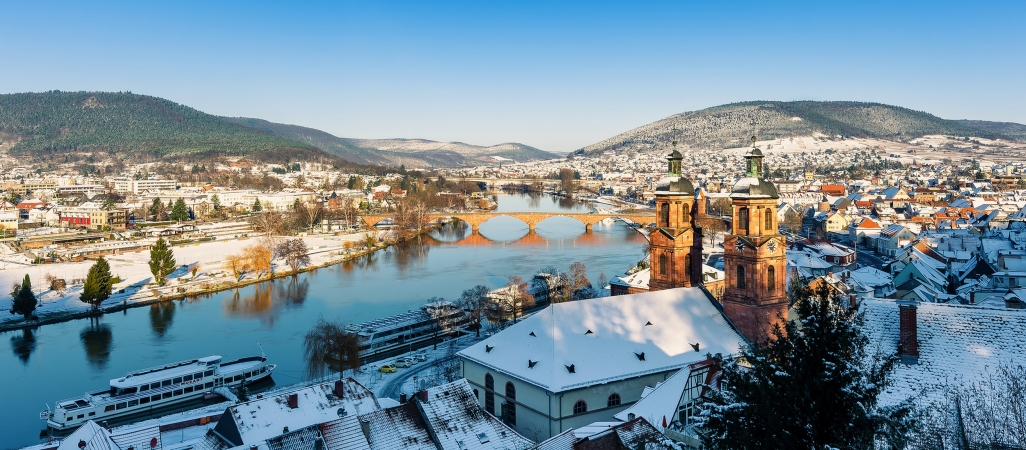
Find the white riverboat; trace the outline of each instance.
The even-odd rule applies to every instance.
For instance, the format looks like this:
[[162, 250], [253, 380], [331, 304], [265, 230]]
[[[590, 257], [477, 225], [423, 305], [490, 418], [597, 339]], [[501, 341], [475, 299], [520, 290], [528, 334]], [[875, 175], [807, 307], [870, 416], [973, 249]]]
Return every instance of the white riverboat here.
[[364, 357], [387, 351], [399, 349], [436, 338], [456, 333], [459, 329], [470, 325], [469, 315], [463, 310], [447, 301], [429, 302], [419, 310], [409, 312], [365, 323], [347, 326], [347, 331], [358, 335], [360, 356]]
[[248, 357], [222, 363], [222, 357], [215, 355], [198, 359], [188, 360], [128, 373], [123, 377], [110, 380], [109, 389], [57, 402], [52, 412], [49, 407], [40, 414], [40, 418], [45, 419], [49, 427], [59, 431], [72, 429], [90, 420], [100, 423], [107, 420], [146, 412], [201, 398], [208, 393], [221, 393], [229, 397], [233, 396], [227, 388], [253, 382], [270, 376], [276, 365], [267, 363], [264, 356]]

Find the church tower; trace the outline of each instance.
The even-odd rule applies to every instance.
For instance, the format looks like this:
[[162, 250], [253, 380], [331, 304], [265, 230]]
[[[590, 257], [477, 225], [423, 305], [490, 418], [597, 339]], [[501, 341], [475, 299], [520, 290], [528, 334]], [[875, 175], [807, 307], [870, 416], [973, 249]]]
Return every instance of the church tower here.
[[754, 146], [755, 140], [753, 135], [753, 146], [745, 156], [746, 162], [745, 176], [735, 183], [730, 194], [733, 218], [731, 232], [724, 240], [724, 271], [727, 285], [722, 300], [724, 312], [749, 340], [756, 343], [769, 339], [774, 324], [781, 324], [786, 317], [789, 304], [785, 289], [786, 267], [785, 251], [786, 241], [778, 232], [777, 216], [778, 192], [772, 183], [764, 179], [763, 153]]
[[702, 250], [701, 228], [695, 226], [696, 210], [695, 188], [682, 174], [682, 154], [675, 149], [668, 157], [669, 167], [669, 175], [661, 179], [655, 191], [656, 201], [656, 228], [650, 232], [650, 257], [651, 262], [649, 291], [696, 286], [701, 280]]

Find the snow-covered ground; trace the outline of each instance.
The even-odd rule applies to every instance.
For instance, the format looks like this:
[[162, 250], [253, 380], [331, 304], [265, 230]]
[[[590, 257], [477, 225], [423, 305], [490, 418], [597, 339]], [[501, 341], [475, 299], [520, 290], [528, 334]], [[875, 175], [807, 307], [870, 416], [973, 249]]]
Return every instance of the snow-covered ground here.
[[[164, 288], [153, 285], [148, 263], [149, 251], [130, 252], [106, 257], [114, 276], [120, 277], [122, 281], [114, 286], [112, 295], [100, 307], [105, 308], [125, 303], [130, 304], [155, 300], [155, 292], [165, 296], [176, 294], [178, 289], [197, 290], [212, 288], [217, 284], [231, 282], [231, 274], [223, 269], [225, 255], [239, 252], [243, 247], [255, 243], [256, 239], [230, 239], [173, 247], [178, 269], [172, 274]], [[94, 261], [31, 265], [19, 260], [5, 247], [0, 247], [0, 327], [24, 321], [21, 316], [9, 313], [13, 299], [8, 295], [13, 284], [18, 283], [28, 274], [37, 297], [41, 302], [35, 313], [42, 321], [88, 311], [92, 306], [80, 301], [82, 282]], [[346, 241], [365, 243], [367, 233], [377, 233], [380, 239], [384, 232], [369, 231], [340, 236], [318, 235], [302, 237], [310, 250], [311, 266], [319, 266], [341, 259]], [[62, 296], [49, 289], [44, 280], [47, 273], [67, 280], [68, 288]], [[276, 260], [274, 271], [278, 273], [289, 269], [285, 262]], [[189, 267], [199, 264], [199, 270], [194, 280]], [[245, 274], [242, 281], [252, 280], [255, 274]]]

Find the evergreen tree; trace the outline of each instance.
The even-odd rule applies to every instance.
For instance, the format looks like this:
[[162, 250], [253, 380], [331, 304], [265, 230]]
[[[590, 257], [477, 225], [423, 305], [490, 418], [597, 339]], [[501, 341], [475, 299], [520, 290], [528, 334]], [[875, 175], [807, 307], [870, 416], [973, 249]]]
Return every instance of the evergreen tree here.
[[252, 210], [254, 212], [258, 212], [262, 211], [262, 208], [259, 199], [256, 199], [253, 205]]
[[155, 281], [162, 286], [165, 284], [167, 276], [171, 274], [176, 268], [176, 261], [173, 252], [165, 239], [161, 238], [151, 247], [149, 265]]
[[108, 298], [111, 294], [113, 283], [113, 278], [111, 274], [109, 265], [103, 257], [99, 257], [93, 266], [89, 269], [81, 297], [82, 302], [93, 305], [93, 309], [97, 309], [102, 302]]
[[211, 199], [212, 205], [214, 209], [215, 210], [219, 210], [221, 207], [220, 199], [218, 195], [214, 194]]
[[37, 300], [31, 289], [31, 283], [29, 275], [26, 274], [20, 288], [14, 298], [11, 311], [14, 314], [21, 314], [27, 319], [31, 316], [35, 309], [37, 304]]
[[841, 304], [841, 299], [831, 293], [825, 283], [815, 292], [804, 286], [793, 295], [795, 317], [781, 328], [777, 326], [771, 339], [762, 346], [743, 348], [738, 359], [727, 360], [718, 354], [714, 358], [723, 371], [719, 389], [711, 392], [701, 414], [696, 418], [706, 447], [712, 449], [774, 449], [779, 448], [828, 449], [903, 448], [905, 437], [914, 424], [910, 399], [894, 407], [880, 407], [876, 400], [889, 384], [888, 376], [898, 362], [897, 354], [870, 356], [867, 352], [868, 339], [862, 332], [864, 317], [856, 305], [850, 308]]
[[348, 180], [347, 187], [348, 189], [352, 190], [355, 188], [356, 184], [356, 179], [358, 179], [354, 176], [350, 176]]
[[175, 202], [172, 208], [171, 219], [180, 222], [189, 220], [189, 211], [182, 198], [178, 198]]
[[161, 203], [159, 198], [154, 198], [151, 206], [148, 212], [153, 216], [155, 221], [160, 220], [160, 216], [164, 209], [164, 205]]

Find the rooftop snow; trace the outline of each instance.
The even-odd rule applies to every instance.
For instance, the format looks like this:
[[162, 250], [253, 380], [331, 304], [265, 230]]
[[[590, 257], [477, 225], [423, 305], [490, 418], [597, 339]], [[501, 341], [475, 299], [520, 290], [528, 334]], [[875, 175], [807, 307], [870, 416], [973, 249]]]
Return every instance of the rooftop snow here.
[[[737, 354], [743, 339], [700, 288], [678, 288], [646, 293], [584, 300], [555, 304], [487, 339], [458, 353], [462, 357], [526, 381], [553, 392], [557, 392], [595, 384], [677, 369], [704, 359], [707, 353]], [[569, 373], [564, 367], [575, 364], [575, 373]], [[700, 351], [694, 351], [693, 343], [700, 343]], [[643, 352], [645, 356], [644, 362], [635, 355]], [[485, 345], [493, 347], [491, 352], [485, 352]], [[528, 360], [539, 362], [529, 368]], [[527, 338], [532, 330], [537, 337]]]

